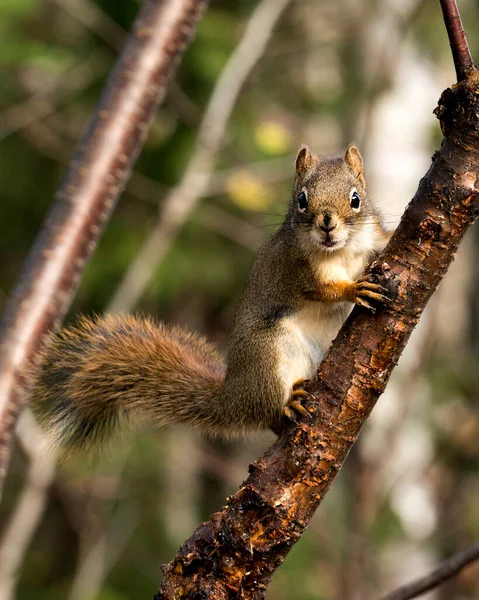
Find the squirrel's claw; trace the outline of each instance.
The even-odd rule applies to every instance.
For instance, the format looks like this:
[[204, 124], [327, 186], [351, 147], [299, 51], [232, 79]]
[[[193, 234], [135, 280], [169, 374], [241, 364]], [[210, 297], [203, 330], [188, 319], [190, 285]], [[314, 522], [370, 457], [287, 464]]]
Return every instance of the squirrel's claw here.
[[376, 311], [376, 308], [366, 300], [358, 296], [355, 303], [359, 306], [361, 306], [368, 309], [369, 310], [373, 313], [377, 312]]
[[379, 293], [386, 293], [389, 291], [379, 284], [374, 283], [366, 279], [361, 279], [356, 282], [356, 291], [371, 291]]
[[311, 393], [304, 389], [304, 386], [309, 380], [301, 380], [294, 384], [291, 396], [288, 402], [283, 408], [284, 415], [290, 420], [295, 421], [298, 414], [305, 417], [311, 417], [311, 413], [303, 406], [302, 401], [304, 399], [308, 399], [313, 397]]
[[[289, 403], [289, 407], [299, 413], [303, 416], [308, 417], [312, 416], [311, 415], [307, 409], [302, 405], [300, 400], [296, 399], [291, 399]], [[309, 396], [308, 395], [305, 391], [304, 394], [305, 396]]]
[[283, 408], [283, 413], [286, 418], [290, 421], [294, 421], [295, 422], [296, 420], [294, 412], [289, 407], [289, 405], [285, 405]]
[[287, 405], [283, 406], [283, 413], [288, 420], [296, 422], [296, 419], [298, 415], [304, 416], [309, 418], [312, 416], [307, 409], [302, 405], [300, 401], [296, 400], [290, 400]]
[[382, 286], [372, 282], [365, 278], [356, 282], [355, 287], [356, 294], [355, 303], [369, 309], [374, 313], [376, 309], [368, 300], [370, 299], [382, 304], [387, 304], [391, 302], [390, 298], [386, 295], [388, 290], [387, 290]]

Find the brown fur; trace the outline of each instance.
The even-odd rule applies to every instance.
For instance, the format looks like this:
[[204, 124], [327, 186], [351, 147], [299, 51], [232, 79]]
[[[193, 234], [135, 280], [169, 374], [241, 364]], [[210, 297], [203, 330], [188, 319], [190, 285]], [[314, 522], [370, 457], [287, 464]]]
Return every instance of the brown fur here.
[[160, 424], [174, 423], [194, 425], [198, 423], [214, 432], [221, 420], [219, 406], [211, 400], [218, 392], [224, 377], [224, 364], [222, 358], [210, 344], [199, 336], [187, 332], [176, 326], [170, 327], [152, 320], [128, 315], [107, 315], [94, 321], [83, 317], [76, 326], [62, 330], [47, 350], [36, 388], [34, 407], [41, 420], [52, 428], [60, 443], [67, 446], [81, 445], [87, 440], [93, 442], [100, 440], [117, 427], [119, 419], [130, 417]]
[[[358, 279], [371, 259], [383, 248], [389, 236], [382, 225], [380, 216], [367, 199], [362, 159], [358, 149], [350, 145], [344, 157], [322, 159], [314, 156], [306, 146], [301, 149], [296, 160], [296, 174], [291, 203], [283, 225], [259, 252], [235, 316], [226, 363], [208, 342], [179, 328], [127, 315], [105, 316], [93, 322], [83, 317], [77, 326], [61, 331], [47, 351], [37, 381], [34, 404], [43, 421], [54, 430], [61, 444], [72, 446], [101, 441], [126, 416], [158, 423], [195, 424], [208, 433], [230, 435], [253, 429], [281, 430], [284, 407], [290, 397], [293, 382], [312, 376], [329, 344], [349, 312], [354, 301], [367, 306], [370, 300], [381, 300], [382, 296], [373, 284]], [[361, 196], [361, 209], [355, 212], [349, 204], [353, 187]], [[298, 197], [302, 191], [308, 195], [308, 209], [298, 211]], [[330, 250], [324, 242], [333, 244], [339, 240], [337, 249]], [[324, 228], [329, 225], [335, 229], [326, 234]]]

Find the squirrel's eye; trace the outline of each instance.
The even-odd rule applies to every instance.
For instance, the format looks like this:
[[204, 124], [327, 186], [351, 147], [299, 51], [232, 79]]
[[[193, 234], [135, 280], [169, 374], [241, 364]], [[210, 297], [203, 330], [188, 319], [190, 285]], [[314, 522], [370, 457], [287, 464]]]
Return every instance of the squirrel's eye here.
[[359, 210], [361, 202], [360, 196], [359, 195], [357, 191], [353, 188], [350, 195], [350, 204], [352, 209], [355, 210]]
[[308, 204], [307, 196], [305, 192], [306, 191], [301, 191], [298, 197], [298, 211], [303, 213], [307, 210]]

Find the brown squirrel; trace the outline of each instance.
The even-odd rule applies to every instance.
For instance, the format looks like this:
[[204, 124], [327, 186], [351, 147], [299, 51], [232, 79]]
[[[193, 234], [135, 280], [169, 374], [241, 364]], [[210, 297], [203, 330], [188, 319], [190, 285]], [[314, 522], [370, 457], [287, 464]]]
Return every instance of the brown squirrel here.
[[180, 328], [128, 315], [107, 315], [95, 321], [82, 318], [77, 326], [61, 330], [45, 352], [34, 390], [34, 408], [62, 446], [72, 447], [102, 443], [123, 416], [136, 416], [151, 422], [195, 425], [207, 433], [229, 436], [256, 429], [271, 429], [278, 434], [285, 420], [307, 412], [301, 403], [305, 381], [313, 376], [329, 346], [355, 303], [372, 309], [371, 301], [387, 301], [382, 287], [361, 277], [367, 265], [384, 247], [391, 235], [383, 225], [380, 215], [367, 198], [362, 156], [354, 145], [349, 145], [344, 157], [318, 158], [304, 145], [298, 153], [292, 198], [283, 224], [259, 251], [234, 320], [226, 361], [207, 341]]

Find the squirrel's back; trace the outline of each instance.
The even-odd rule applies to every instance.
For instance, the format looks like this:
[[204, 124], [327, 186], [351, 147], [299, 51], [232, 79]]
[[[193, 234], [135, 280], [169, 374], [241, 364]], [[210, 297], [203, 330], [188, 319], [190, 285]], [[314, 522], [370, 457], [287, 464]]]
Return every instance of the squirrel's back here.
[[54, 337], [43, 358], [41, 371], [37, 375], [33, 405], [41, 421], [45, 423], [61, 445], [70, 448], [97, 445], [117, 429], [120, 421], [134, 415], [148, 422], [202, 425], [202, 429], [216, 434], [221, 428], [221, 415], [215, 414], [220, 410], [214, 399], [223, 382], [225, 369], [223, 358], [207, 341], [178, 327], [128, 315], [107, 315], [94, 321], [83, 317], [74, 327], [63, 329]]

